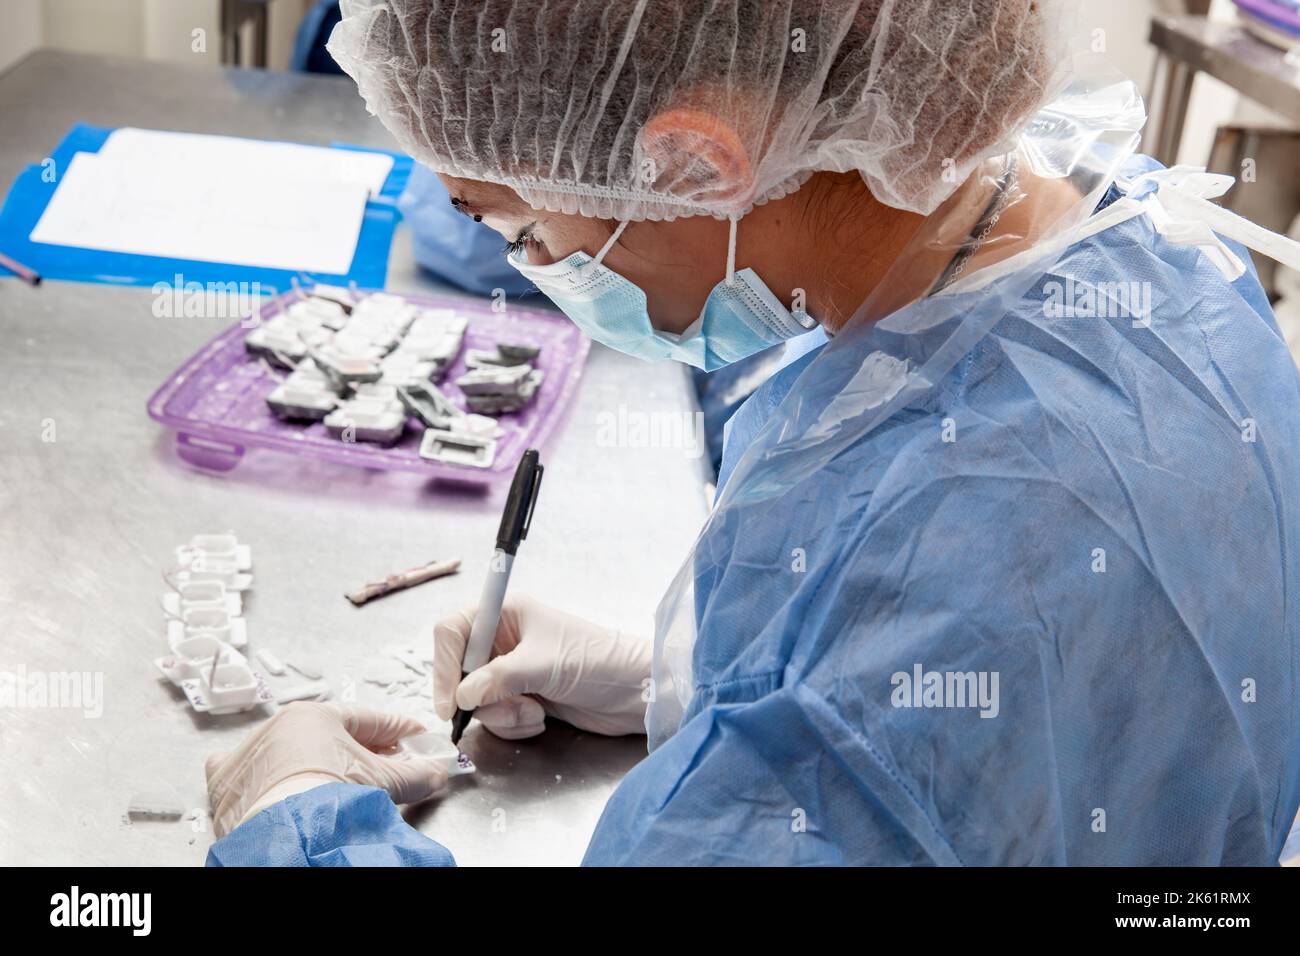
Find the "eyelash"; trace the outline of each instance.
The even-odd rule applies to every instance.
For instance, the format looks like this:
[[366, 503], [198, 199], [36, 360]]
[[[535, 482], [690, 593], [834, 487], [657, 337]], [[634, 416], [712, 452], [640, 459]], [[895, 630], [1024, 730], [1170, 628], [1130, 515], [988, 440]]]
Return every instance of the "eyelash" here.
[[533, 236], [531, 232], [531, 226], [522, 230], [514, 240], [507, 242], [503, 250], [502, 254], [507, 256], [514, 255], [522, 252], [537, 241]]

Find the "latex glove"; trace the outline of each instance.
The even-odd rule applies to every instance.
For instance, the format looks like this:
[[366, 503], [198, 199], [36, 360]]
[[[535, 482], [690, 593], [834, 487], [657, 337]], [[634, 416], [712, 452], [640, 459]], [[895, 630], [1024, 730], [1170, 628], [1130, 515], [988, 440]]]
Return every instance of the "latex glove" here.
[[397, 804], [424, 800], [448, 781], [447, 764], [437, 759], [394, 751], [400, 738], [425, 732], [426, 727], [409, 717], [324, 703], [295, 702], [278, 712], [232, 752], [209, 756], [205, 765], [215, 833], [219, 838], [263, 809], [287, 797], [326, 783], [347, 782], [384, 788]]
[[439, 621], [434, 630], [434, 705], [439, 718], [450, 720], [456, 707], [475, 710], [475, 717], [493, 733], [506, 739], [520, 739], [542, 733], [546, 714], [568, 722], [582, 729], [606, 735], [643, 734], [653, 642], [598, 626], [525, 597], [509, 597], [505, 603], [495, 638], [492, 661], [461, 680], [461, 664], [475, 614], [473, 607]]

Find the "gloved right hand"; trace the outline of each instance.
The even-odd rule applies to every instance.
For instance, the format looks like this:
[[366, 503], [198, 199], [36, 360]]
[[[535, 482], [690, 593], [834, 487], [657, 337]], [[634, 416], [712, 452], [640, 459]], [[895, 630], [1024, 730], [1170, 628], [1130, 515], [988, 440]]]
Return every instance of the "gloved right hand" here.
[[476, 609], [466, 609], [437, 623], [435, 633], [433, 704], [440, 719], [450, 720], [456, 707], [475, 710], [475, 717], [494, 734], [505, 739], [519, 739], [541, 734], [547, 714], [594, 733], [617, 735], [644, 733], [646, 698], [651, 673], [652, 641], [600, 627], [526, 597], [509, 597], [504, 605], [493, 648], [493, 659], [461, 681], [461, 665]]

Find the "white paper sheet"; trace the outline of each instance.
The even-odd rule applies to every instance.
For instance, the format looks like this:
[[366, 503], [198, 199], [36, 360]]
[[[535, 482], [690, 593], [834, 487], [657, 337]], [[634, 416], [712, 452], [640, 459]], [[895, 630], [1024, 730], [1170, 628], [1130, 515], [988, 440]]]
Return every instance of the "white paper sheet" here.
[[99, 153], [76, 153], [30, 238], [38, 242], [118, 252], [328, 274], [345, 274], [352, 264], [368, 194], [379, 190], [392, 165], [391, 156], [207, 136], [124, 129], [113, 132]]
[[123, 127], [112, 132], [96, 155], [121, 161], [191, 168], [199, 174], [225, 175], [276, 180], [307, 180], [328, 183], [354, 183], [363, 185], [373, 194], [379, 193], [393, 165], [393, 157], [378, 153], [220, 136]]

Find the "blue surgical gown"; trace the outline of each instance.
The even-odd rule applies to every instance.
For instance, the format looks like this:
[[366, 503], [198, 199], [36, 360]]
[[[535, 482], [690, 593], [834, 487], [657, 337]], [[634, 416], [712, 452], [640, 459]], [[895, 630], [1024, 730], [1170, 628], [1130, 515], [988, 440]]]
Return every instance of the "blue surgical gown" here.
[[[1296, 649], [1300, 629], [1300, 381], [1253, 271], [1231, 282], [1195, 247], [1170, 244], [1140, 215], [1075, 243], [995, 317], [986, 334], [938, 381], [859, 435], [840, 427], [821, 458], [816, 450], [870, 355], [896, 345], [885, 328], [846, 332], [780, 371], [750, 398], [729, 425], [721, 477], [725, 492], [692, 557], [697, 638], [691, 656], [693, 691], [678, 730], [625, 777], [599, 819], [586, 864], [1273, 864], [1300, 802]], [[294, 860], [276, 842], [318, 841], [346, 815], [328, 786], [298, 797], [294, 813], [271, 808], [213, 847], [213, 859], [241, 862]], [[1150, 322], [1126, 314], [1060, 315], [1045, 301], [1067, 283], [1103, 302], [1134, 281], [1150, 298]], [[392, 857], [434, 862], [434, 851], [402, 857], [415, 835], [372, 800], [347, 822], [359, 843], [392, 846]], [[346, 859], [334, 839], [324, 839], [331, 863]], [[329, 813], [308, 812], [313, 799], [328, 800]]]

